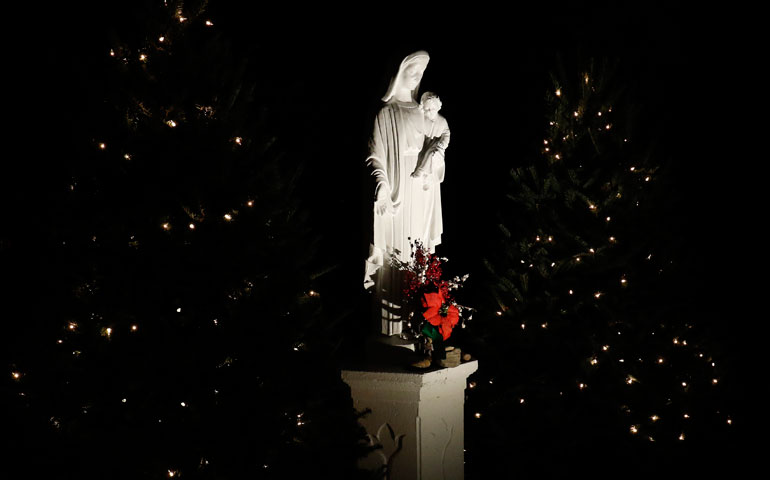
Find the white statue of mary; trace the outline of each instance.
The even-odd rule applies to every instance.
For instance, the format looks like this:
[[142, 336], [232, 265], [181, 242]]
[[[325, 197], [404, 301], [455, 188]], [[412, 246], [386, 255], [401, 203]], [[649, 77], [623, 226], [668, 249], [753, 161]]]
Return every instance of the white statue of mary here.
[[403, 261], [409, 261], [411, 249], [410, 241], [420, 240], [431, 253], [441, 241], [443, 227], [439, 184], [443, 181], [444, 170], [443, 155], [434, 157], [434, 165], [426, 177], [412, 177], [432, 126], [416, 99], [423, 73], [429, 61], [429, 55], [424, 51], [418, 51], [404, 58], [383, 99], [385, 103], [376, 117], [366, 162], [376, 182], [374, 208], [373, 235], [367, 260], [364, 284], [365, 288], [375, 287], [375, 315], [381, 319], [381, 333], [385, 335], [399, 335], [402, 330], [402, 319], [400, 302], [402, 289], [401, 274], [390, 266], [391, 257], [396, 256]]

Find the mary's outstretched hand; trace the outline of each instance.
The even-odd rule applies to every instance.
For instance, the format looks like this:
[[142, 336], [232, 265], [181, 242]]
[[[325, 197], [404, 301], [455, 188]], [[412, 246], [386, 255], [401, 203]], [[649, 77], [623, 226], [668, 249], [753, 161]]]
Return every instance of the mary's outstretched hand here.
[[375, 202], [375, 212], [382, 217], [386, 212], [393, 213], [393, 206], [392, 201], [390, 197], [390, 189], [385, 186], [386, 185], [382, 185], [377, 191], [377, 196]]

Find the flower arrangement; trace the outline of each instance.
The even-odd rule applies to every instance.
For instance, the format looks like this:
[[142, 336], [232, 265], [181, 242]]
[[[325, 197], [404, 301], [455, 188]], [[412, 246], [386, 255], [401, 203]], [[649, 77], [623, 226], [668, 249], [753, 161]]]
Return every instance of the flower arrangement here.
[[421, 353], [443, 359], [445, 352], [444, 344], [450, 337], [454, 328], [459, 324], [464, 328], [466, 319], [471, 321], [473, 309], [457, 304], [453, 293], [460, 289], [469, 276], [455, 277], [451, 280], [442, 279], [442, 262], [448, 262], [447, 258], [437, 256], [427, 251], [418, 239], [411, 243], [412, 249], [409, 262], [402, 261], [394, 256], [391, 261], [391, 266], [401, 271], [403, 275], [403, 307], [407, 313], [407, 320], [405, 332], [415, 340]]

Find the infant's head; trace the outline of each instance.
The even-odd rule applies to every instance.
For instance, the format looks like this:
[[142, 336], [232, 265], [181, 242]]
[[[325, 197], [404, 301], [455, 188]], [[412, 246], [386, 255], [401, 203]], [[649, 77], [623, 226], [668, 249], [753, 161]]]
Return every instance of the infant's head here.
[[431, 92], [424, 92], [421, 97], [420, 106], [424, 112], [427, 117], [431, 120], [435, 120], [442, 105], [442, 104], [439, 98], [435, 93]]

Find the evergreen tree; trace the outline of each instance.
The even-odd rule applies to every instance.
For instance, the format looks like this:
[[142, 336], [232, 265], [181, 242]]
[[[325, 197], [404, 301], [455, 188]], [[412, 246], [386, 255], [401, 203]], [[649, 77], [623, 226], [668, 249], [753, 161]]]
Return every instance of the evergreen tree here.
[[553, 88], [546, 94], [547, 124], [538, 159], [511, 169], [511, 183], [499, 213], [501, 237], [486, 260], [492, 315], [480, 319], [476, 349], [489, 380], [479, 372], [468, 401], [469, 442], [469, 464], [492, 466], [490, 458], [505, 444], [524, 464], [491, 467], [532, 473], [566, 475], [592, 455], [603, 455], [602, 466], [654, 471], [712, 442], [715, 434], [729, 428], [733, 418], [722, 408], [721, 373], [709, 342], [680, 286], [687, 279], [674, 260], [681, 258], [681, 242], [669, 234], [670, 217], [666, 215], [669, 187], [662, 149], [656, 148], [651, 127], [634, 122], [644, 118], [632, 100], [635, 94], [620, 88], [630, 84], [613, 64], [591, 62], [576, 75], [562, 66], [553, 77]]
[[239, 49], [202, 2], [161, 2], [116, 6], [104, 17], [112, 36], [93, 36], [100, 57], [85, 55], [56, 62], [73, 69], [76, 105], [60, 125], [62, 143], [50, 148], [64, 159], [51, 175], [52, 191], [35, 190], [46, 199], [32, 231], [3, 234], [3, 262], [6, 272], [35, 281], [34, 287], [15, 286], [16, 301], [34, 305], [25, 322], [13, 325], [7, 352], [11, 373], [3, 391], [13, 400], [10, 425], [17, 441], [13, 461], [3, 467], [46, 471], [53, 478], [289, 478], [321, 474], [341, 479], [355, 476], [356, 442], [361, 436], [349, 397], [330, 355], [336, 338], [316, 286], [324, 266], [314, 258], [317, 238], [294, 190], [303, 169], [279, 135], [285, 126], [271, 107], [271, 71], [263, 64], [260, 49]]

